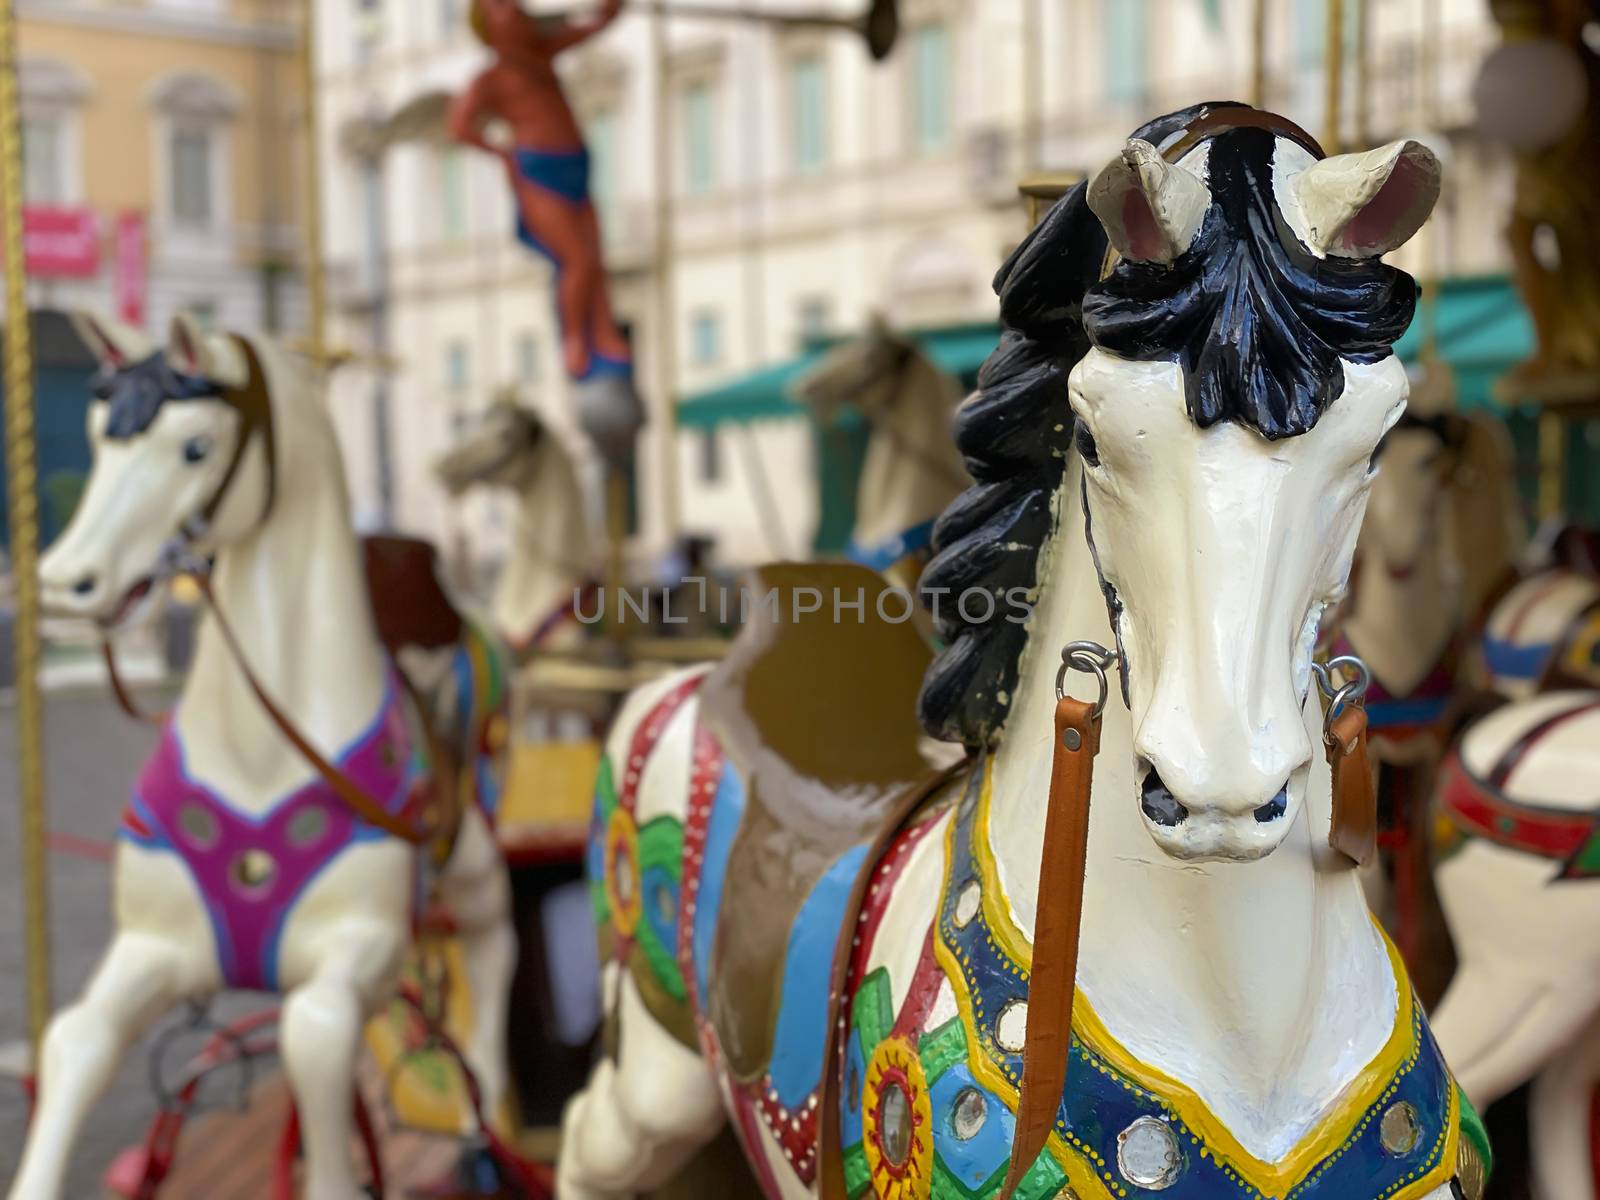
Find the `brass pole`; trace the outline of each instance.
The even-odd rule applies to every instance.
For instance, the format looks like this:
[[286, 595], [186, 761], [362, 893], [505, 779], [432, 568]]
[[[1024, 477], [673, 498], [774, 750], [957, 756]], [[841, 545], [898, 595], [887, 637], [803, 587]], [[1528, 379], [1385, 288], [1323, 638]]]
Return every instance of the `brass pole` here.
[[1325, 135], [1323, 141], [1325, 151], [1330, 155], [1342, 153], [1342, 119], [1344, 56], [1344, 0], [1326, 0], [1325, 91]]
[[17, 768], [21, 809], [19, 846], [23, 881], [28, 1012], [34, 1068], [38, 1069], [42, 1039], [51, 1008], [48, 927], [48, 876], [42, 708], [39, 680], [38, 506], [33, 368], [23, 233], [23, 182], [17, 72], [16, 21], [13, 0], [0, 0], [0, 235], [3, 239], [6, 307], [4, 356], [7, 499], [16, 610], [14, 628], [16, 683]]
[[1043, 100], [1044, 12], [1042, 0], [1024, 0], [1022, 37], [1023, 77], [1022, 167], [1024, 174], [1030, 174], [1040, 169], [1043, 153]]
[[[1421, 323], [1421, 354], [1424, 362], [1434, 361], [1439, 356], [1438, 322], [1439, 289], [1442, 270], [1441, 238], [1442, 230], [1438, 207], [1428, 219], [1422, 250], [1424, 260]], [[1422, 0], [1422, 38], [1419, 87], [1423, 129], [1431, 132], [1437, 128], [1439, 119], [1440, 69], [1436, 43], [1439, 25], [1439, 0]]]
[[316, 75], [315, 0], [304, 0], [300, 58], [302, 89], [302, 135], [305, 146], [305, 209], [303, 217], [306, 279], [309, 323], [307, 353], [319, 370], [327, 361], [326, 322], [327, 296], [321, 220], [322, 210], [317, 79]]
[[1365, 150], [1371, 143], [1370, 125], [1371, 121], [1371, 33], [1372, 5], [1371, 0], [1352, 0], [1357, 5], [1356, 38], [1356, 53], [1355, 138], [1358, 148]]
[[1250, 104], [1260, 109], [1265, 106], [1267, 87], [1267, 65], [1268, 0], [1255, 0], [1252, 30]]

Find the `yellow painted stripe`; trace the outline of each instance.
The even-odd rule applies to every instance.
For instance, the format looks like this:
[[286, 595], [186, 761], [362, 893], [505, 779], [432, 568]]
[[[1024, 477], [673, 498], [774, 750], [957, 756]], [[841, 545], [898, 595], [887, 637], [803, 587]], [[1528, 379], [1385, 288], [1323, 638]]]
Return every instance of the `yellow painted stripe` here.
[[[1315, 1166], [1346, 1143], [1387, 1090], [1397, 1073], [1421, 1051], [1415, 1032], [1415, 1008], [1409, 977], [1397, 949], [1374, 918], [1374, 926], [1388, 953], [1398, 993], [1395, 1025], [1385, 1045], [1342, 1093], [1325, 1118], [1282, 1159], [1271, 1164], [1250, 1154], [1193, 1089], [1136, 1057], [1111, 1034], [1081, 989], [1075, 995], [1073, 1028], [1080, 1041], [1127, 1078], [1157, 1096], [1204, 1142], [1207, 1153], [1239, 1174], [1243, 1181], [1270, 1197], [1283, 1197]], [[1013, 921], [988, 836], [992, 794], [992, 757], [987, 765], [974, 826], [974, 857], [980, 872], [983, 911], [996, 944], [1023, 970], [1031, 970], [1032, 945]], [[969, 1031], [975, 1028], [960, 966], [947, 951], [939, 959], [951, 978]], [[984, 1082], [1012, 1103], [1018, 1089], [990, 1064]], [[1446, 1171], [1426, 1178], [1447, 1179], [1455, 1158], [1448, 1153], [1440, 1166]], [[1426, 1190], [1397, 1193], [1391, 1200], [1408, 1200]], [[1454, 1147], [1455, 1121], [1447, 1132]], [[953, 838], [956, 822], [952, 820], [949, 838]], [[973, 1059], [988, 1059], [975, 1051]]]

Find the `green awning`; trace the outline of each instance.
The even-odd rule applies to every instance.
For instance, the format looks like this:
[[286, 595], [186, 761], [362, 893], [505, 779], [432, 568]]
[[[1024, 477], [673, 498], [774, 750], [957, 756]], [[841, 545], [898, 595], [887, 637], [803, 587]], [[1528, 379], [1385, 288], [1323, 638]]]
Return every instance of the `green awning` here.
[[[1495, 406], [1492, 386], [1501, 375], [1533, 353], [1536, 343], [1531, 319], [1511, 279], [1506, 274], [1449, 278], [1439, 285], [1436, 321], [1440, 353], [1454, 371], [1459, 405], [1465, 409]], [[1404, 362], [1414, 362], [1422, 349], [1426, 314], [1420, 306], [1417, 318], [1395, 347]]]
[[[678, 406], [677, 419], [680, 427], [705, 429], [724, 423], [802, 417], [804, 409], [790, 398], [789, 391], [796, 379], [820, 362], [829, 349], [844, 339], [834, 338], [816, 343], [794, 359], [762, 369], [727, 384], [683, 399]], [[934, 364], [970, 387], [975, 381], [979, 368], [998, 343], [999, 327], [988, 322], [909, 332]]]

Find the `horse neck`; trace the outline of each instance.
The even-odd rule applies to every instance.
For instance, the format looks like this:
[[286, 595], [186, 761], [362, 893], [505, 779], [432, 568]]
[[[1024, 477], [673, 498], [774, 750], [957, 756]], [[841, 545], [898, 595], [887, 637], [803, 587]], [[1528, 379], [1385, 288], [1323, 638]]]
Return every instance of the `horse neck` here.
[[1444, 565], [1445, 545], [1437, 535], [1430, 548], [1419, 555], [1409, 574], [1399, 577], [1389, 570], [1381, 552], [1367, 554], [1355, 574], [1351, 607], [1342, 624], [1343, 633], [1356, 653], [1365, 660], [1378, 681], [1393, 695], [1405, 697], [1421, 684], [1444, 657], [1461, 621], [1457, 592]]
[[499, 581], [492, 606], [497, 629], [514, 642], [532, 635], [547, 617], [572, 598], [574, 588], [581, 586], [590, 555], [589, 534], [576, 472], [564, 453], [555, 448], [546, 448], [530, 465], [518, 494], [513, 529], [513, 549]]
[[[279, 477], [272, 512], [255, 532], [223, 548], [217, 556], [212, 585], [217, 607], [239, 639], [252, 671], [268, 694], [318, 749], [329, 755], [345, 747], [369, 726], [384, 699], [385, 659], [377, 638], [339, 462], [329, 445], [307, 479]], [[307, 778], [311, 769], [271, 722], [210, 613], [199, 629], [195, 657], [175, 715], [192, 773], [225, 789], [230, 800], [248, 809], [253, 799], [264, 804]]]
[[852, 538], [861, 546], [876, 546], [937, 517], [966, 485], [966, 471], [949, 431], [953, 402], [950, 382], [945, 375], [919, 355], [883, 385], [893, 392], [873, 409], [872, 428], [858, 489], [857, 518]]
[[[1138, 812], [1131, 719], [1113, 678], [1095, 770], [1078, 984], [1112, 1034], [1140, 1059], [1159, 1065], [1206, 1096], [1205, 1080], [1224, 1080], [1234, 1099], [1236, 1133], [1247, 1138], [1251, 1121], [1261, 1121], [1254, 1140], [1268, 1148], [1317, 1115], [1304, 1101], [1329, 1101], [1380, 1048], [1394, 1020], [1396, 985], [1387, 951], [1371, 925], [1355, 871], [1338, 866], [1328, 849], [1330, 773], [1319, 757], [1313, 767], [1305, 808], [1286, 842], [1266, 860], [1248, 864], [1186, 864], [1168, 857], [1153, 843]], [[1085, 538], [1076, 459], [1059, 496], [1058, 532], [1041, 565], [1041, 590], [1010, 719], [995, 757], [989, 839], [1017, 925], [1032, 939], [1054, 736], [1055, 678], [1062, 644], [1085, 638], [1114, 645], [1105, 603]], [[1299, 1097], [1298, 1110], [1280, 1111], [1285, 1096]], [[1082, 681], [1072, 683], [1072, 693], [1087, 697]], [[1306, 720], [1321, 723], [1313, 701]]]

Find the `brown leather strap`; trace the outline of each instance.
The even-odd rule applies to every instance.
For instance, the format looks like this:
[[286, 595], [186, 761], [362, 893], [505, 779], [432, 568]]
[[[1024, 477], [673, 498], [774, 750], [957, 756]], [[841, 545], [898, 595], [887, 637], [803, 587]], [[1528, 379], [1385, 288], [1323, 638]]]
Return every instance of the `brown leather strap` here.
[[1101, 724], [1092, 704], [1066, 696], [1058, 702], [1055, 715], [1055, 745], [1039, 878], [1021, 1086], [1009, 1170], [997, 1200], [1009, 1200], [1044, 1147], [1053, 1128], [1066, 1085], [1087, 857], [1093, 763], [1099, 748]]
[[822, 1106], [818, 1134], [818, 1200], [846, 1200], [841, 1137], [840, 1090], [842, 1085], [844, 1029], [848, 1022], [844, 992], [858, 918], [870, 884], [890, 844], [924, 803], [969, 765], [965, 762], [916, 782], [895, 800], [890, 816], [871, 845], [857, 873], [834, 954], [829, 999], [829, 1019], [820, 1102]]
[[340, 800], [365, 822], [413, 845], [424, 845], [433, 840], [439, 830], [430, 825], [413, 826], [401, 817], [389, 812], [381, 803], [318, 751], [269, 695], [249, 665], [234, 631], [217, 603], [208, 577], [201, 575], [195, 577], [201, 593], [220, 632], [248, 686], [274, 725]]
[[1348, 704], [1332, 723], [1325, 740], [1327, 759], [1332, 769], [1332, 810], [1329, 844], [1358, 865], [1366, 864], [1375, 852], [1377, 835], [1377, 807], [1375, 783], [1369, 760], [1367, 745], [1368, 716], [1363, 706]]
[[109, 681], [114, 697], [122, 711], [131, 718], [142, 723], [159, 726], [166, 720], [167, 713], [150, 714], [140, 708], [123, 680], [117, 667], [115, 652], [109, 636], [102, 641], [102, 656], [107, 668]]
[[247, 338], [236, 335], [232, 338], [247, 365], [247, 379], [243, 386], [236, 388], [224, 387], [221, 398], [239, 414], [240, 422], [231, 457], [215, 490], [199, 514], [203, 527], [209, 528], [221, 507], [242, 464], [254, 435], [260, 434], [266, 465], [266, 495], [260, 519], [264, 521], [274, 505], [276, 488], [276, 448], [269, 386], [265, 371], [254, 347]]

